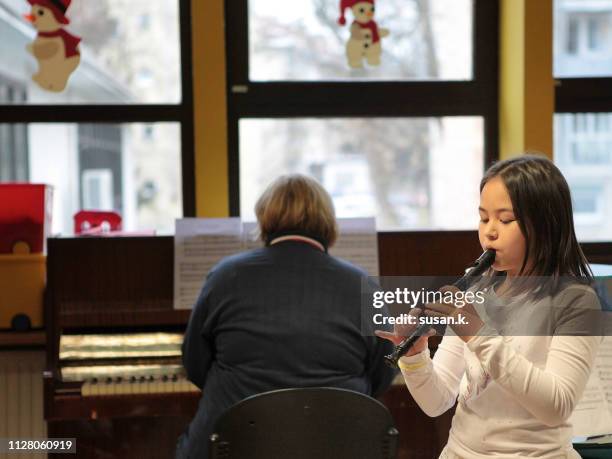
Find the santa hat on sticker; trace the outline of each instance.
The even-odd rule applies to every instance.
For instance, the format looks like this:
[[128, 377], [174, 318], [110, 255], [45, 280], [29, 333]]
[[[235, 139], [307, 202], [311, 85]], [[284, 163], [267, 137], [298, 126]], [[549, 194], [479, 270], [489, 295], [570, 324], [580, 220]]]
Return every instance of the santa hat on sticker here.
[[355, 4], [363, 2], [367, 3], [374, 4], [374, 0], [341, 0], [340, 3], [340, 16], [338, 20], [338, 24], [342, 25], [346, 25], [345, 10], [348, 8], [352, 8]]
[[52, 12], [54, 16], [57, 21], [63, 24], [69, 24], [69, 19], [65, 15], [67, 10], [71, 3], [71, 0], [27, 0], [32, 6], [37, 4], [43, 7], [49, 8]]

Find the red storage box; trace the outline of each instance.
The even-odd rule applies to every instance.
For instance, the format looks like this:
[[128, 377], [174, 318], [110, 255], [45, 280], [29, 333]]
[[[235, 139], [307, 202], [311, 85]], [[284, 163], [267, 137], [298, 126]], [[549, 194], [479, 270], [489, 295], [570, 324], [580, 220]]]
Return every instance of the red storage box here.
[[0, 185], [0, 252], [5, 254], [17, 252], [46, 253], [46, 239], [50, 233], [51, 229], [52, 187], [42, 184], [16, 183], [5, 183]]
[[74, 215], [74, 231], [75, 235], [103, 235], [112, 231], [120, 231], [122, 219], [118, 213], [111, 211], [90, 211], [82, 210]]

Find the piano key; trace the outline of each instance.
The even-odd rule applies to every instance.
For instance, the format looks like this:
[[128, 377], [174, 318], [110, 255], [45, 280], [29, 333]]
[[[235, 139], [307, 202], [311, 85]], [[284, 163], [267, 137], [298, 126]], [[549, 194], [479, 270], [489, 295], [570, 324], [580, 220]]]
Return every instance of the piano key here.
[[98, 394], [106, 396], [115, 394], [114, 393], [114, 384], [112, 378], [106, 378], [104, 381], [99, 383], [99, 390]]
[[86, 383], [87, 384], [89, 385], [89, 395], [91, 396], [95, 396], [99, 395], [99, 385], [97, 379], [93, 379]]
[[170, 392], [170, 380], [168, 376], [169, 375], [163, 375], [162, 378], [161, 384], [160, 386], [162, 393], [166, 393]]
[[138, 377], [134, 377], [132, 380], [132, 378], [130, 379], [131, 389], [131, 393], [134, 394], [139, 394], [140, 390], [140, 385]]
[[149, 387], [150, 393], [160, 393], [160, 388], [161, 384], [159, 379], [155, 379], [155, 380], [149, 383]]
[[91, 396], [90, 383], [86, 382], [82, 385], [81, 390], [82, 397], [83, 396]]
[[181, 392], [188, 392], [192, 391], [192, 388], [189, 386], [191, 385], [189, 381], [186, 379], [184, 378], [180, 380], [180, 384]]
[[128, 388], [129, 394], [130, 394], [134, 395], [138, 393], [138, 389], [137, 384], [138, 384], [136, 380], [130, 380]]
[[146, 380], [145, 376], [142, 376], [137, 379], [136, 384], [136, 393], [138, 394], [142, 394], [146, 393]]
[[141, 388], [140, 389], [140, 393], [146, 394], [150, 393], [149, 390], [149, 383], [148, 376], [143, 376], [143, 377], [140, 383]]
[[184, 381], [185, 387], [185, 392], [201, 392], [199, 388], [191, 382], [189, 380], [185, 379]]
[[116, 396], [117, 395], [122, 395], [131, 393], [131, 384], [127, 381], [124, 380], [116, 384], [115, 391]]
[[178, 381], [178, 377], [176, 374], [172, 374], [170, 378], [171, 390], [172, 393], [180, 392], [180, 385]]

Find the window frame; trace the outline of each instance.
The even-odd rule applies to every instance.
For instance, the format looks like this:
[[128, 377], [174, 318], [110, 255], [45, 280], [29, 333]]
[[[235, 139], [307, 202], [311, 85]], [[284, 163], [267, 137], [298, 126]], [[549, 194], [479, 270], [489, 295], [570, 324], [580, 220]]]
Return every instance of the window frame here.
[[248, 0], [225, 0], [227, 72], [228, 129], [228, 159], [230, 216], [240, 216], [239, 163], [239, 122], [241, 118], [364, 117], [415, 117], [478, 116], [483, 118], [484, 163], [485, 168], [499, 157], [498, 87], [499, 65], [499, 0], [473, 0], [473, 29], [472, 33], [473, 55], [472, 66], [473, 76], [471, 80], [352, 82], [325, 81], [305, 82], [276, 81], [270, 82], [253, 82], [249, 80], [248, 11]]
[[65, 123], [108, 123], [113, 124], [170, 122], [179, 123], [181, 131], [181, 165], [183, 217], [195, 217], [195, 143], [194, 134], [192, 34], [191, 0], [174, 0], [178, 2], [179, 14], [179, 32], [181, 67], [181, 101], [177, 104], [64, 104], [60, 105], [44, 104], [0, 105], [0, 124]]
[[[555, 88], [555, 107], [553, 115], [562, 114], [612, 113], [612, 76], [608, 77], [556, 77], [553, 73]], [[587, 255], [594, 257], [612, 253], [612, 241], [599, 241], [595, 242], [579, 242]], [[556, 52], [555, 45], [552, 51]], [[607, 258], [606, 261], [598, 261], [609, 263]], [[553, 55], [553, 68], [555, 57]]]
[[[612, 113], [612, 77], [591, 77], [577, 78], [555, 78], [555, 110], [553, 115], [561, 114]], [[597, 241], [595, 242], [580, 242], [581, 246], [587, 255], [594, 257], [595, 262], [606, 263], [611, 263], [609, 254], [612, 254], [612, 241]], [[606, 257], [604, 261], [597, 261], [597, 257], [601, 256]]]

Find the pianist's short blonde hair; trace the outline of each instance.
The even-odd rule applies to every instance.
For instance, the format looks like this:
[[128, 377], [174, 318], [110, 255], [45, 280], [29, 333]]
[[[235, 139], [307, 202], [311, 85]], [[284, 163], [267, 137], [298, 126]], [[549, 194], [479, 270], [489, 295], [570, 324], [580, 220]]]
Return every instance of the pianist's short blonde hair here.
[[325, 189], [313, 178], [299, 174], [283, 175], [271, 183], [259, 198], [255, 206], [255, 213], [258, 221], [261, 240], [265, 243], [269, 242], [269, 238], [279, 233], [294, 232], [312, 236], [326, 242], [330, 248], [336, 240], [338, 231], [332, 199]]

